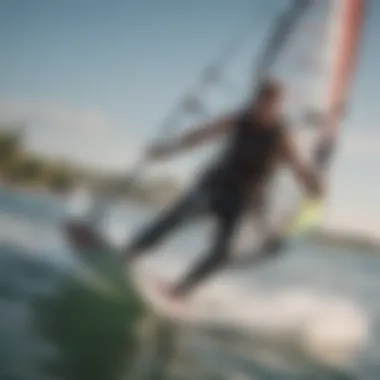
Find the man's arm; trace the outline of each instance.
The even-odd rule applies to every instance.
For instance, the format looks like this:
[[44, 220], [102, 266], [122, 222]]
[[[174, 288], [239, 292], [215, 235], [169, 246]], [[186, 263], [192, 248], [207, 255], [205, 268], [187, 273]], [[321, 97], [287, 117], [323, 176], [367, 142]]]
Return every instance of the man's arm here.
[[236, 114], [228, 114], [210, 123], [208, 123], [197, 128], [184, 135], [177, 140], [168, 144], [159, 144], [149, 149], [148, 154], [149, 157], [155, 159], [165, 158], [169, 155], [179, 153], [185, 150], [193, 148], [206, 142], [211, 141], [224, 135], [230, 132], [236, 123]]
[[322, 189], [322, 180], [319, 174], [316, 169], [306, 164], [301, 157], [296, 143], [294, 137], [288, 131], [284, 135], [282, 143], [282, 153], [285, 161], [291, 168], [295, 176], [298, 180], [306, 189], [309, 194], [316, 196], [321, 196], [323, 192]]

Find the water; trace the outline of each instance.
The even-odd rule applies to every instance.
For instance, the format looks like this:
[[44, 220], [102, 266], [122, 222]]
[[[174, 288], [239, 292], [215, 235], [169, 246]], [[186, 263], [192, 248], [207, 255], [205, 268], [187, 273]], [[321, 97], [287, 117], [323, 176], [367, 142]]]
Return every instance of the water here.
[[[278, 259], [259, 268], [248, 267], [240, 270], [226, 270], [211, 280], [194, 295], [186, 317], [190, 326], [182, 329], [184, 352], [191, 352], [198, 365], [210, 374], [223, 378], [294, 379], [331, 379], [345, 378], [356, 379], [378, 379], [380, 374], [380, 303], [378, 299], [380, 288], [380, 257], [366, 252], [340, 252], [338, 248], [322, 248], [315, 244], [302, 243]], [[26, 194], [2, 190], [0, 194], [0, 246], [15, 247], [26, 255], [47, 261], [52, 265], [73, 263], [73, 257], [60, 229], [65, 217], [63, 200], [48, 196]], [[139, 266], [138, 272], [145, 286], [149, 286], [152, 274], [161, 276], [168, 281], [175, 281], [202, 249], [210, 227], [206, 222], [199, 225], [193, 225], [180, 232], [159, 248], [157, 254], [144, 260]], [[116, 244], [121, 243], [151, 215], [150, 210], [116, 205], [110, 212], [103, 225], [106, 232]]]

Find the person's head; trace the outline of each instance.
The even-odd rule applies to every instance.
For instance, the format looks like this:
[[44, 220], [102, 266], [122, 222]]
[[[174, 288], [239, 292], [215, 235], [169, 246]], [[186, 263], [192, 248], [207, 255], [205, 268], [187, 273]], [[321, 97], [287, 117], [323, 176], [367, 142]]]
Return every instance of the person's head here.
[[261, 83], [256, 96], [252, 105], [252, 109], [260, 115], [267, 118], [275, 117], [282, 112], [284, 102], [285, 94], [285, 89], [283, 84], [279, 79], [270, 78]]

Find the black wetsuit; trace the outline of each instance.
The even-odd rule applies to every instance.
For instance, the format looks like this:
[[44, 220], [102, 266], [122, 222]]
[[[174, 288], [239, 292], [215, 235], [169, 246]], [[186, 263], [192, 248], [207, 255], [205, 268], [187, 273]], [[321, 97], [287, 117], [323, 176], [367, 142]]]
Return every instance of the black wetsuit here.
[[275, 121], [274, 125], [261, 127], [249, 114], [244, 112], [239, 116], [235, 130], [229, 140], [226, 149], [221, 158], [204, 173], [194, 189], [188, 193], [150, 225], [135, 239], [125, 253], [131, 257], [139, 255], [163, 239], [168, 233], [188, 219], [206, 212], [216, 217], [217, 225], [216, 231], [211, 248], [202, 260], [177, 288], [178, 293], [184, 293], [204, 279], [215, 269], [225, 263], [228, 258], [233, 235], [244, 212], [248, 207], [261, 214], [265, 209], [266, 184], [271, 178], [279, 157], [280, 145], [285, 128], [282, 120]]

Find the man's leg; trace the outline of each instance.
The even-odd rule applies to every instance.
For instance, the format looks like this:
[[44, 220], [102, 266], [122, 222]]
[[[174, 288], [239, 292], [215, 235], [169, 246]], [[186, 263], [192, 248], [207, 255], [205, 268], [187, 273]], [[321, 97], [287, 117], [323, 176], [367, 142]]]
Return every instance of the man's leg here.
[[141, 233], [137, 235], [127, 247], [123, 249], [123, 257], [127, 260], [131, 260], [145, 253], [149, 249], [166, 237], [170, 232], [181, 225], [186, 220], [191, 217], [201, 213], [203, 209], [203, 201], [199, 193], [195, 192], [186, 195], [182, 198], [165, 212], [164, 212], [141, 232]]
[[232, 263], [231, 267], [235, 269], [244, 267], [247, 265], [258, 265], [268, 260], [275, 258], [287, 250], [288, 237], [283, 228], [288, 223], [290, 218], [289, 215], [281, 221], [280, 226], [274, 226], [270, 219], [268, 211], [268, 205], [263, 196], [254, 202], [252, 211], [255, 222], [255, 235], [260, 236], [261, 240], [257, 247], [244, 258], [238, 259]]
[[216, 227], [216, 232], [211, 249], [205, 257], [172, 289], [171, 294], [176, 297], [181, 297], [185, 296], [214, 272], [228, 262], [233, 235], [236, 229], [238, 220], [238, 214], [230, 217], [222, 216], [218, 216], [218, 223]]

